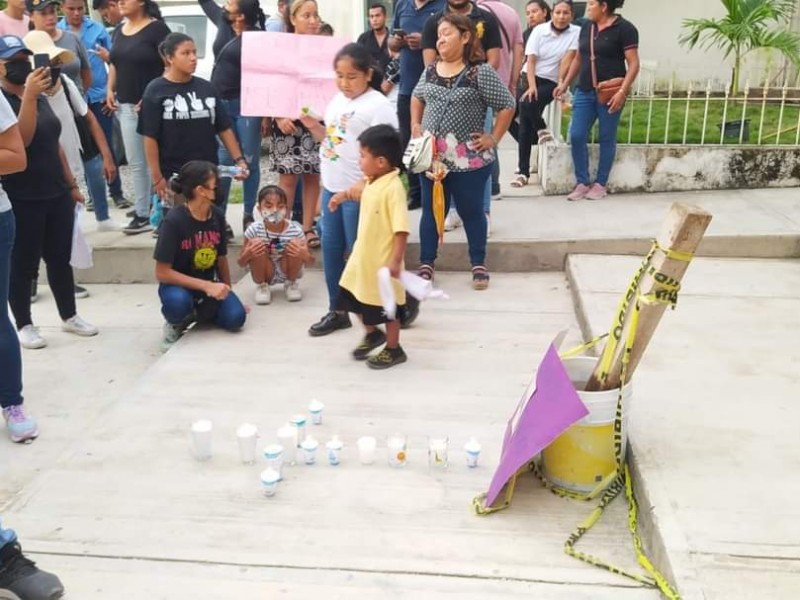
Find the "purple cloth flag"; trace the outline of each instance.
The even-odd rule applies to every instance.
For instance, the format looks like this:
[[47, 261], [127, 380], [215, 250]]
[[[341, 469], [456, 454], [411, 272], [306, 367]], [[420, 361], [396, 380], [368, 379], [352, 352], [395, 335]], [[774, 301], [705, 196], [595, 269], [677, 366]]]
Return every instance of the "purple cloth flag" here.
[[515, 412], [508, 424], [504, 440], [500, 463], [492, 479], [486, 498], [486, 506], [492, 506], [505, 485], [514, 475], [521, 468], [565, 431], [570, 426], [587, 415], [589, 411], [580, 399], [566, 372], [555, 346], [551, 344], [536, 373], [535, 382], [531, 382]]

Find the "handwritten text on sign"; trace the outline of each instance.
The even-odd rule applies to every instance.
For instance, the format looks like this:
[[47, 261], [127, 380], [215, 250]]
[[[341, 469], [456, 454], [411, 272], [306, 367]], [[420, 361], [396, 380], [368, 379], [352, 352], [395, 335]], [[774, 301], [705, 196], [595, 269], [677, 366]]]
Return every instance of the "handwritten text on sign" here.
[[328, 103], [337, 92], [333, 62], [336, 54], [348, 42], [339, 38], [323, 36], [265, 32], [244, 32], [242, 44], [242, 114], [246, 116], [258, 116], [298, 118], [305, 107], [313, 114], [322, 115]]

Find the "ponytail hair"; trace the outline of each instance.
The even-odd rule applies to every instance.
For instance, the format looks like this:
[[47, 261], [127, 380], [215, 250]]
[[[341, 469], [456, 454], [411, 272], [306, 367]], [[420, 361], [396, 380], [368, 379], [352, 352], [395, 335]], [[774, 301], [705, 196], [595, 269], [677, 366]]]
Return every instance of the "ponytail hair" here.
[[194, 196], [194, 191], [196, 187], [206, 185], [207, 181], [213, 176], [218, 178], [218, 172], [215, 165], [207, 161], [197, 160], [193, 160], [184, 164], [179, 173], [170, 180], [170, 187], [173, 192], [183, 195], [187, 200], [191, 200]]
[[148, 16], [157, 20], [163, 21], [163, 17], [159, 7], [154, 0], [143, 0], [142, 5], [143, 10], [144, 14]]
[[458, 14], [446, 14], [440, 18], [437, 27], [443, 23], [447, 23], [456, 28], [461, 34], [468, 33], [471, 37], [464, 47], [464, 62], [467, 64], [473, 64], [485, 62], [486, 58], [480, 39], [478, 37], [476, 27], [474, 23], [469, 17]]
[[258, 0], [238, 0], [237, 4], [239, 13], [243, 15], [246, 25], [250, 28], [265, 30], [266, 16], [261, 8]]

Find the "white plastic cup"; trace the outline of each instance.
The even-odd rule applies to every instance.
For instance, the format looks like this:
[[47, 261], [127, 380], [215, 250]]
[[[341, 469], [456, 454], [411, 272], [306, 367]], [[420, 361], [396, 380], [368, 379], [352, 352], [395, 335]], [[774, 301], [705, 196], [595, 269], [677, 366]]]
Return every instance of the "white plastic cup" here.
[[264, 495], [268, 497], [274, 496], [277, 490], [278, 484], [280, 477], [279, 473], [273, 469], [268, 468], [261, 473], [261, 482]]
[[360, 462], [364, 465], [369, 465], [375, 463], [376, 447], [377, 443], [376, 438], [370, 436], [366, 436], [358, 439], [357, 443]]
[[276, 444], [272, 444], [264, 448], [263, 455], [267, 463], [267, 467], [278, 472], [280, 480], [282, 479], [283, 455], [284, 450], [282, 445]]
[[290, 424], [286, 424], [277, 431], [278, 444], [282, 446], [284, 450], [284, 462], [289, 465], [294, 465], [296, 461], [296, 457], [298, 444], [297, 435], [297, 428]]
[[388, 453], [388, 459], [390, 466], [397, 468], [405, 466], [407, 459], [407, 440], [406, 436], [396, 434], [389, 437], [387, 441]]
[[212, 455], [212, 439], [213, 425], [211, 421], [207, 420], [198, 420], [192, 424], [191, 428], [192, 442], [192, 448], [194, 457], [199, 461], [205, 461], [210, 459]]
[[340, 464], [341, 458], [341, 453], [343, 448], [343, 444], [337, 436], [335, 436], [326, 444], [326, 448], [328, 457], [328, 461], [331, 466], [336, 466]]
[[476, 468], [478, 465], [479, 456], [481, 451], [481, 446], [476, 439], [473, 437], [465, 444], [464, 448], [466, 455], [467, 468]]
[[237, 439], [239, 447], [240, 457], [243, 464], [251, 465], [255, 463], [256, 457], [256, 449], [258, 437], [258, 430], [256, 426], [252, 424], [246, 423], [239, 426], [237, 430]]
[[311, 421], [313, 425], [321, 425], [323, 417], [324, 404], [317, 399], [313, 399], [310, 403], [308, 409], [311, 416]]
[[431, 437], [429, 441], [428, 456], [429, 454], [429, 466], [433, 468], [438, 468], [445, 469], [448, 465], [448, 453], [449, 439], [446, 437], [435, 438]]
[[306, 465], [311, 465], [315, 464], [316, 460], [316, 452], [319, 445], [318, 441], [313, 438], [309, 436], [309, 437], [305, 439], [301, 445], [303, 451], [304, 461]]
[[303, 442], [306, 438], [306, 420], [305, 416], [301, 415], [296, 415], [291, 419], [291, 423], [295, 428], [297, 432], [296, 441], [297, 445], [301, 447]]

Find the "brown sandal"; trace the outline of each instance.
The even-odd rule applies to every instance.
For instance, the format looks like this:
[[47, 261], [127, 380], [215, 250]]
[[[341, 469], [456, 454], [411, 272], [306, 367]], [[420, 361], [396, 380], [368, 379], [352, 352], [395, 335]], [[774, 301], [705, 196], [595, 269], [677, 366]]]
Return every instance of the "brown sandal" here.
[[320, 248], [321, 244], [319, 237], [314, 229], [312, 229], [305, 232], [307, 244], [309, 248], [314, 249]]
[[481, 291], [485, 290], [489, 287], [490, 277], [488, 270], [485, 266], [480, 265], [472, 268], [472, 285], [474, 290]]

